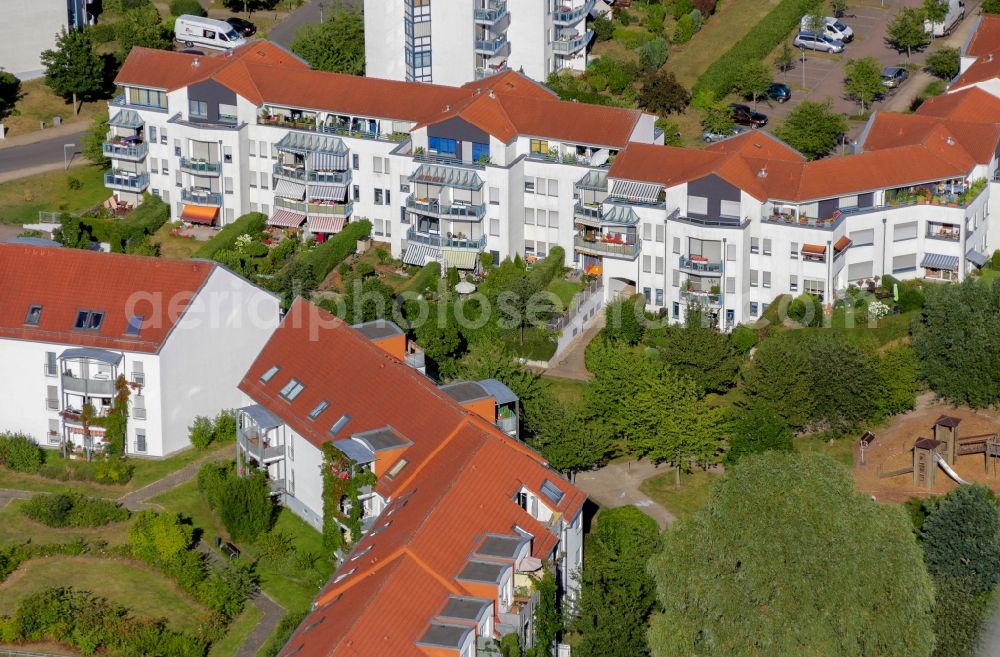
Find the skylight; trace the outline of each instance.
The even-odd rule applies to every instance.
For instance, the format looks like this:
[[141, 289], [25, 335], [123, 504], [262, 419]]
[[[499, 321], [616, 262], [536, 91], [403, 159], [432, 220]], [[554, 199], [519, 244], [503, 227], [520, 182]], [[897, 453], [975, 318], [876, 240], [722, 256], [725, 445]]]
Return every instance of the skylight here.
[[357, 554], [350, 558], [352, 562], [362, 557], [373, 549], [373, 545], [370, 544]]
[[24, 322], [26, 325], [35, 326], [39, 326], [42, 309], [42, 305], [30, 305], [27, 315]]
[[560, 502], [564, 496], [564, 493], [550, 481], [545, 479], [541, 487], [541, 492], [551, 501], [556, 504]]
[[79, 311], [74, 325], [76, 329], [87, 330], [99, 330], [103, 320], [104, 312], [85, 310]]
[[125, 332], [125, 335], [130, 336], [139, 336], [144, 318], [142, 315], [134, 315], [129, 318], [128, 325]]
[[269, 369], [259, 378], [262, 383], [268, 383], [273, 377], [280, 369], [278, 365], [274, 365]]
[[334, 579], [334, 583], [337, 583], [348, 577], [356, 572], [356, 568], [352, 568], [344, 573], [339, 575]]
[[294, 400], [301, 392], [305, 386], [296, 380], [293, 377], [279, 393], [280, 396], [290, 402]]
[[334, 437], [343, 429], [352, 417], [348, 415], [344, 415], [330, 428], [329, 433]]
[[315, 420], [328, 406], [328, 402], [324, 400], [319, 403], [309, 414], [310, 419]]
[[390, 469], [387, 473], [386, 476], [391, 479], [398, 475], [405, 467], [408, 463], [407, 459], [400, 458]]

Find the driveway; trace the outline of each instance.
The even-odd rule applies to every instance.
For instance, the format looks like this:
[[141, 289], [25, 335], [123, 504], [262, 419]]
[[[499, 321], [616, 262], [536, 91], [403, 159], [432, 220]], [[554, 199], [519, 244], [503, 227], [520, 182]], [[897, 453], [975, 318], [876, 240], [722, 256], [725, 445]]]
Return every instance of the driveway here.
[[646, 479], [665, 472], [648, 461], [630, 461], [613, 463], [597, 470], [579, 473], [576, 477], [574, 483], [587, 494], [590, 499], [603, 507], [614, 508], [629, 505], [635, 505], [656, 521], [661, 530], [669, 528], [676, 519], [675, 515], [639, 491], [639, 485]]

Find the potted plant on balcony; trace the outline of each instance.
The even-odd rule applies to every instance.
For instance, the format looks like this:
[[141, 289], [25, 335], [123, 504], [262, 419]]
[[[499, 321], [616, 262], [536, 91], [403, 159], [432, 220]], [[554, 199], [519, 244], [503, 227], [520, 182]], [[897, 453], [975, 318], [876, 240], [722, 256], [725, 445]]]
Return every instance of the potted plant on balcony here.
[[414, 151], [414, 155], [418, 157], [424, 156], [426, 151], [424, 147], [416, 147]]
[[710, 293], [714, 296], [719, 295], [721, 290], [720, 291], [720, 286], [716, 284], [716, 285], [711, 286]]
[[808, 223], [808, 218], [806, 214], [807, 213], [802, 213], [799, 217], [799, 224], [804, 225]]

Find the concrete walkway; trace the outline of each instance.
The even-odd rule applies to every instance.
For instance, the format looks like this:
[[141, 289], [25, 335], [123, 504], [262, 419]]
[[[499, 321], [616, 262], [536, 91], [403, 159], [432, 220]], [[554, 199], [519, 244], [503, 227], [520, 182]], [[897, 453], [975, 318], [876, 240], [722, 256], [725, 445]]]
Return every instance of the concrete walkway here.
[[123, 506], [134, 512], [148, 509], [163, 510], [160, 505], [148, 502], [149, 499], [156, 497], [195, 478], [200, 467], [205, 463], [211, 461], [221, 461], [233, 455], [224, 451], [220, 451], [204, 456], [150, 484], [121, 496], [118, 500]]
[[0, 488], [0, 512], [14, 499], [29, 499], [36, 494], [32, 492], [15, 489]]
[[574, 483], [586, 493], [590, 498], [603, 507], [615, 508], [628, 505], [635, 505], [656, 521], [661, 530], [669, 528], [677, 518], [674, 514], [639, 491], [639, 486], [644, 480], [669, 470], [659, 468], [645, 460], [613, 463], [594, 471], [582, 472], [577, 475]]
[[585, 360], [585, 352], [586, 348], [605, 326], [606, 320], [605, 312], [597, 312], [585, 330], [575, 338], [557, 362], [542, 373], [546, 376], [585, 381], [593, 379], [593, 375], [586, 369]]

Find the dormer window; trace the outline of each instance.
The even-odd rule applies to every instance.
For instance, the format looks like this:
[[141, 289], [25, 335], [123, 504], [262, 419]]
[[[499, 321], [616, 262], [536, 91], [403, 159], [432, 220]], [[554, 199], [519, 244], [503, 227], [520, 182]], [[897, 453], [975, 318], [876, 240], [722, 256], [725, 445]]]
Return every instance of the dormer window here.
[[78, 313], [74, 326], [76, 329], [85, 330], [99, 330], [103, 320], [104, 313], [99, 311], [81, 310]]
[[279, 370], [279, 366], [274, 365], [263, 374], [260, 378], [260, 382], [265, 383], [269, 382], [273, 377]]
[[279, 393], [279, 395], [287, 401], [291, 402], [299, 395], [305, 386], [296, 380], [293, 377]]
[[316, 420], [319, 416], [328, 406], [328, 402], [324, 400], [319, 403], [309, 414], [309, 419]]
[[31, 326], [39, 326], [42, 310], [42, 305], [30, 305], [24, 324]]
[[552, 482], [546, 479], [541, 486], [541, 492], [551, 501], [555, 504], [559, 504], [565, 494]]
[[144, 317], [141, 315], [134, 315], [129, 318], [128, 325], [125, 332], [125, 336], [131, 336], [135, 337], [139, 336]]

